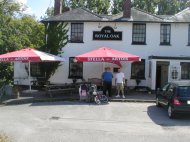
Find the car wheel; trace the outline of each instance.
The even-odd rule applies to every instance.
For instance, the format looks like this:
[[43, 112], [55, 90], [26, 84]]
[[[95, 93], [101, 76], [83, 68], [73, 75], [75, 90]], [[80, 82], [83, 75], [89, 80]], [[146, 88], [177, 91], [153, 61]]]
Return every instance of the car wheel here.
[[175, 114], [171, 105], [169, 103], [168, 108], [168, 114], [169, 118], [173, 119], [174, 117], [175, 119]]
[[161, 107], [161, 105], [160, 105], [158, 97], [156, 97], [156, 105], [157, 107]]

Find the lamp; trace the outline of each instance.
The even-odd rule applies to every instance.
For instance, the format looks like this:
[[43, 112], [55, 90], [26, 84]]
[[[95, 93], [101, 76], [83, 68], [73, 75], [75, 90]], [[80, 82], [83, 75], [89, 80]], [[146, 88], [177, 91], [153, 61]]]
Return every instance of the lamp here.
[[100, 23], [99, 21], [98, 28], [101, 28], [102, 27]]
[[113, 28], [116, 29], [117, 29], [117, 27], [116, 23], [115, 23]]

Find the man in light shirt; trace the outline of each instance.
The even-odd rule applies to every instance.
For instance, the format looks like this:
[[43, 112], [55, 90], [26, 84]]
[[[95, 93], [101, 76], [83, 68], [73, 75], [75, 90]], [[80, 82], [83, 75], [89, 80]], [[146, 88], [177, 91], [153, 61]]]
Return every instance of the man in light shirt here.
[[122, 98], [125, 98], [124, 93], [124, 89], [125, 77], [123, 72], [121, 72], [121, 67], [120, 69], [119, 67], [118, 72], [115, 77], [115, 81], [117, 89], [117, 96], [115, 97], [119, 98], [120, 96], [120, 91], [122, 94]]

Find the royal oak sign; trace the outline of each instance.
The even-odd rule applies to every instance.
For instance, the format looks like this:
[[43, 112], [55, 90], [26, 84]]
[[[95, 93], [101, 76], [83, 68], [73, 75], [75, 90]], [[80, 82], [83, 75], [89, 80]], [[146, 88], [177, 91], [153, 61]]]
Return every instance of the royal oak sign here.
[[93, 40], [122, 40], [122, 32], [116, 31], [118, 32], [114, 31], [114, 29], [112, 27], [108, 26], [105, 27], [101, 29], [103, 30], [99, 31], [94, 31], [93, 34]]

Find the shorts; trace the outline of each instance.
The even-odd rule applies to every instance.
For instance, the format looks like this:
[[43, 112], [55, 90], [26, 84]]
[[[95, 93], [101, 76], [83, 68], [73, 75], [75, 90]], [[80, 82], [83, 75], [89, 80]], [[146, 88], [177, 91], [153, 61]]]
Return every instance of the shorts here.
[[117, 83], [117, 90], [123, 91], [124, 90], [124, 86], [123, 83]]

